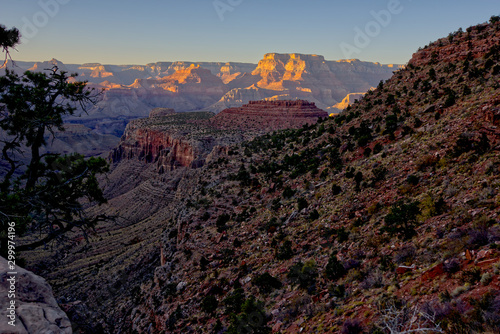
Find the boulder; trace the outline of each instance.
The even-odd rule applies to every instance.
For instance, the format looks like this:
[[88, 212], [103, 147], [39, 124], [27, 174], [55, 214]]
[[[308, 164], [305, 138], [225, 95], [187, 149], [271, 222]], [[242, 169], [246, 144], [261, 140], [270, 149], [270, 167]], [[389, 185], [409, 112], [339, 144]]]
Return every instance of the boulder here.
[[[71, 323], [67, 316], [59, 307], [53, 295], [52, 288], [43, 278], [17, 266], [15, 270], [16, 274], [12, 275], [9, 269], [7, 260], [0, 256], [0, 319], [0, 333], [32, 334], [71, 334], [72, 330]], [[15, 303], [15, 326], [9, 325], [10, 320], [7, 316], [7, 309], [13, 300]], [[12, 289], [11, 284], [12, 281], [8, 279], [15, 276], [15, 289]], [[11, 291], [14, 291], [15, 297], [9, 298]]]

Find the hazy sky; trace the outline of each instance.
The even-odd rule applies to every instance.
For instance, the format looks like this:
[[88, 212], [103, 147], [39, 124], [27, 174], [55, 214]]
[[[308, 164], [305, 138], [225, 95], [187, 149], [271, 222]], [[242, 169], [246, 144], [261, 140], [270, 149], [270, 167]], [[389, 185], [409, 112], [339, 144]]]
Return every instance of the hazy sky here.
[[0, 24], [20, 29], [24, 37], [23, 42], [12, 54], [13, 60], [40, 61], [55, 58], [65, 63], [99, 62], [106, 64], [143, 64], [159, 61], [233, 61], [257, 63], [267, 52], [319, 54], [330, 60], [353, 58], [384, 63], [406, 63], [418, 48], [455, 30], [486, 21], [493, 15], [500, 15], [500, 1], [492, 0], [308, 0], [142, 0], [0, 0]]

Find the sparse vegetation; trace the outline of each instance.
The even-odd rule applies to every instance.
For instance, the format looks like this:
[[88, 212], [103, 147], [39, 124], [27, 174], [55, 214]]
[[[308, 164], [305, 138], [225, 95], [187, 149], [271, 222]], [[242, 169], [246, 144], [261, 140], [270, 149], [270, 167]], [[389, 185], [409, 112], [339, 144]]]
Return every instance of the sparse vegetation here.
[[399, 201], [391, 207], [389, 214], [386, 215], [385, 220], [385, 226], [383, 227], [383, 231], [388, 232], [392, 236], [396, 235], [401, 238], [405, 240], [410, 239], [417, 234], [416, 233], [415, 227], [417, 220], [417, 215], [420, 213], [419, 204], [418, 202], [411, 202], [407, 203], [403, 201]]
[[[141, 283], [136, 320], [171, 332], [205, 331], [236, 333], [269, 333], [272, 326], [283, 332], [302, 328], [305, 333], [322, 332], [343, 333], [427, 332], [448, 333], [497, 332], [499, 327], [498, 266], [500, 233], [498, 224], [500, 160], [498, 154], [498, 108], [500, 61], [498, 48], [493, 45], [500, 37], [498, 20], [494, 25], [459, 31], [429, 45], [391, 78], [336, 116], [294, 129], [272, 132], [230, 147], [209, 163], [194, 170], [175, 170], [188, 176], [175, 185], [176, 195], [158, 215], [162, 215], [161, 228], [166, 231], [156, 239], [163, 249], [161, 255], [156, 245], [146, 258], [154, 269]], [[148, 317], [159, 309], [167, 310], [161, 322]], [[139, 253], [146, 245], [137, 241], [128, 245]], [[106, 270], [104, 261], [91, 269], [97, 273]], [[169, 183], [164, 172], [156, 186]], [[123, 268], [129, 272], [136, 264], [128, 262]], [[178, 304], [182, 311], [178, 317], [174, 312]]]

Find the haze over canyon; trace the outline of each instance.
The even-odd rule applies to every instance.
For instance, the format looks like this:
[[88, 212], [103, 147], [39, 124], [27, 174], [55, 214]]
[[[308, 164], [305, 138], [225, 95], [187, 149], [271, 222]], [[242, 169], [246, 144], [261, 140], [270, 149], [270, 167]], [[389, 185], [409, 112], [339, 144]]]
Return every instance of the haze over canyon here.
[[72, 117], [66, 122], [83, 124], [98, 133], [121, 136], [127, 123], [131, 119], [148, 116], [150, 111], [155, 107], [172, 108], [178, 112], [203, 110], [217, 113], [229, 107], [239, 107], [253, 100], [277, 100], [304, 99], [315, 103], [319, 108], [336, 113], [343, 109], [351, 94], [357, 97], [378, 84], [380, 80], [387, 80], [400, 66], [360, 61], [356, 59], [329, 61], [318, 55], [267, 53], [258, 64], [229, 62], [160, 62], [143, 65], [103, 65], [98, 63], [74, 64], [64, 64], [55, 59], [43, 62], [10, 62], [0, 69], [0, 74], [5, 73], [5, 67], [20, 72], [27, 70], [42, 71], [57, 66], [60, 70], [80, 74], [75, 80], [87, 80], [92, 87], [105, 90], [99, 103], [81, 117]]

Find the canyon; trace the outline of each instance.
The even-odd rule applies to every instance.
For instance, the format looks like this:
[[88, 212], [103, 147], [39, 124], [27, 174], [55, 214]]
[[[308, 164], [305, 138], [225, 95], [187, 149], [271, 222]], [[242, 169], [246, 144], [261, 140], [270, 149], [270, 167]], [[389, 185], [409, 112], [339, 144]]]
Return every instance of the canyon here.
[[[349, 95], [343, 112], [327, 118], [322, 105], [313, 100], [327, 92], [307, 74], [327, 70], [320, 57], [266, 55], [257, 74], [245, 74], [229, 82], [247, 80], [249, 93], [267, 101], [255, 101], [214, 112], [177, 112], [167, 109], [148, 110], [149, 117], [130, 122], [120, 142], [110, 155], [111, 171], [100, 179], [109, 203], [88, 209], [87, 213], [116, 215], [116, 221], [98, 225], [88, 244], [80, 234], [73, 233], [58, 247], [26, 253], [27, 268], [47, 278], [78, 333], [201, 333], [238, 332], [311, 333], [379, 333], [389, 328], [395, 332], [432, 328], [443, 333], [499, 332], [500, 328], [500, 227], [499, 223], [500, 135], [498, 130], [500, 107], [500, 17], [488, 23], [453, 33], [418, 50], [406, 66], [362, 96]], [[188, 71], [165, 80], [139, 81], [144, 89], [184, 81], [208, 79], [218, 90], [224, 84], [190, 64]], [[293, 92], [308, 95], [307, 102], [275, 97]], [[343, 101], [348, 94], [329, 95], [328, 107]], [[390, 319], [402, 319], [415, 313], [424, 315], [395, 325]], [[283, 113], [295, 117], [296, 125], [282, 121]], [[327, 75], [330, 86], [335, 84], [334, 77]], [[231, 96], [241, 98], [245, 95], [232, 91]], [[278, 130], [280, 124], [295, 128]], [[355, 66], [350, 62], [342, 62], [341, 66]]]
[[75, 79], [89, 81], [89, 87], [104, 91], [96, 106], [90, 106], [87, 113], [80, 112], [78, 116], [66, 118], [67, 122], [84, 125], [98, 134], [121, 136], [128, 121], [136, 118], [147, 117], [151, 109], [156, 107], [173, 108], [178, 112], [203, 110], [216, 113], [231, 107], [239, 107], [253, 100], [279, 100], [304, 99], [315, 103], [319, 108], [333, 112], [340, 112], [335, 106], [351, 93], [364, 92], [390, 77], [402, 65], [385, 65], [353, 59], [349, 60], [327, 61], [323, 56], [317, 55], [268, 53], [257, 64], [230, 62], [190, 62], [184, 61], [151, 63], [146, 65], [105, 65], [97, 63], [77, 64], [65, 64], [55, 59], [43, 62], [9, 62], [0, 69], [0, 74], [4, 73], [6, 68], [22, 73], [26, 70], [41, 71], [57, 66], [61, 70], [80, 75]]
[[305, 125], [314, 124], [319, 119], [328, 117], [327, 113], [308, 101], [299, 100], [283, 101], [253, 101], [241, 107], [226, 109], [216, 115], [210, 112], [187, 112], [177, 113], [172, 109], [156, 108], [151, 111], [148, 118], [133, 120], [127, 126], [119, 144], [110, 154], [110, 160], [114, 163], [132, 159], [157, 164], [160, 173], [183, 167], [198, 168], [211, 161], [217, 155], [216, 151], [223, 149], [242, 141], [273, 131], [290, 128], [299, 128]]

